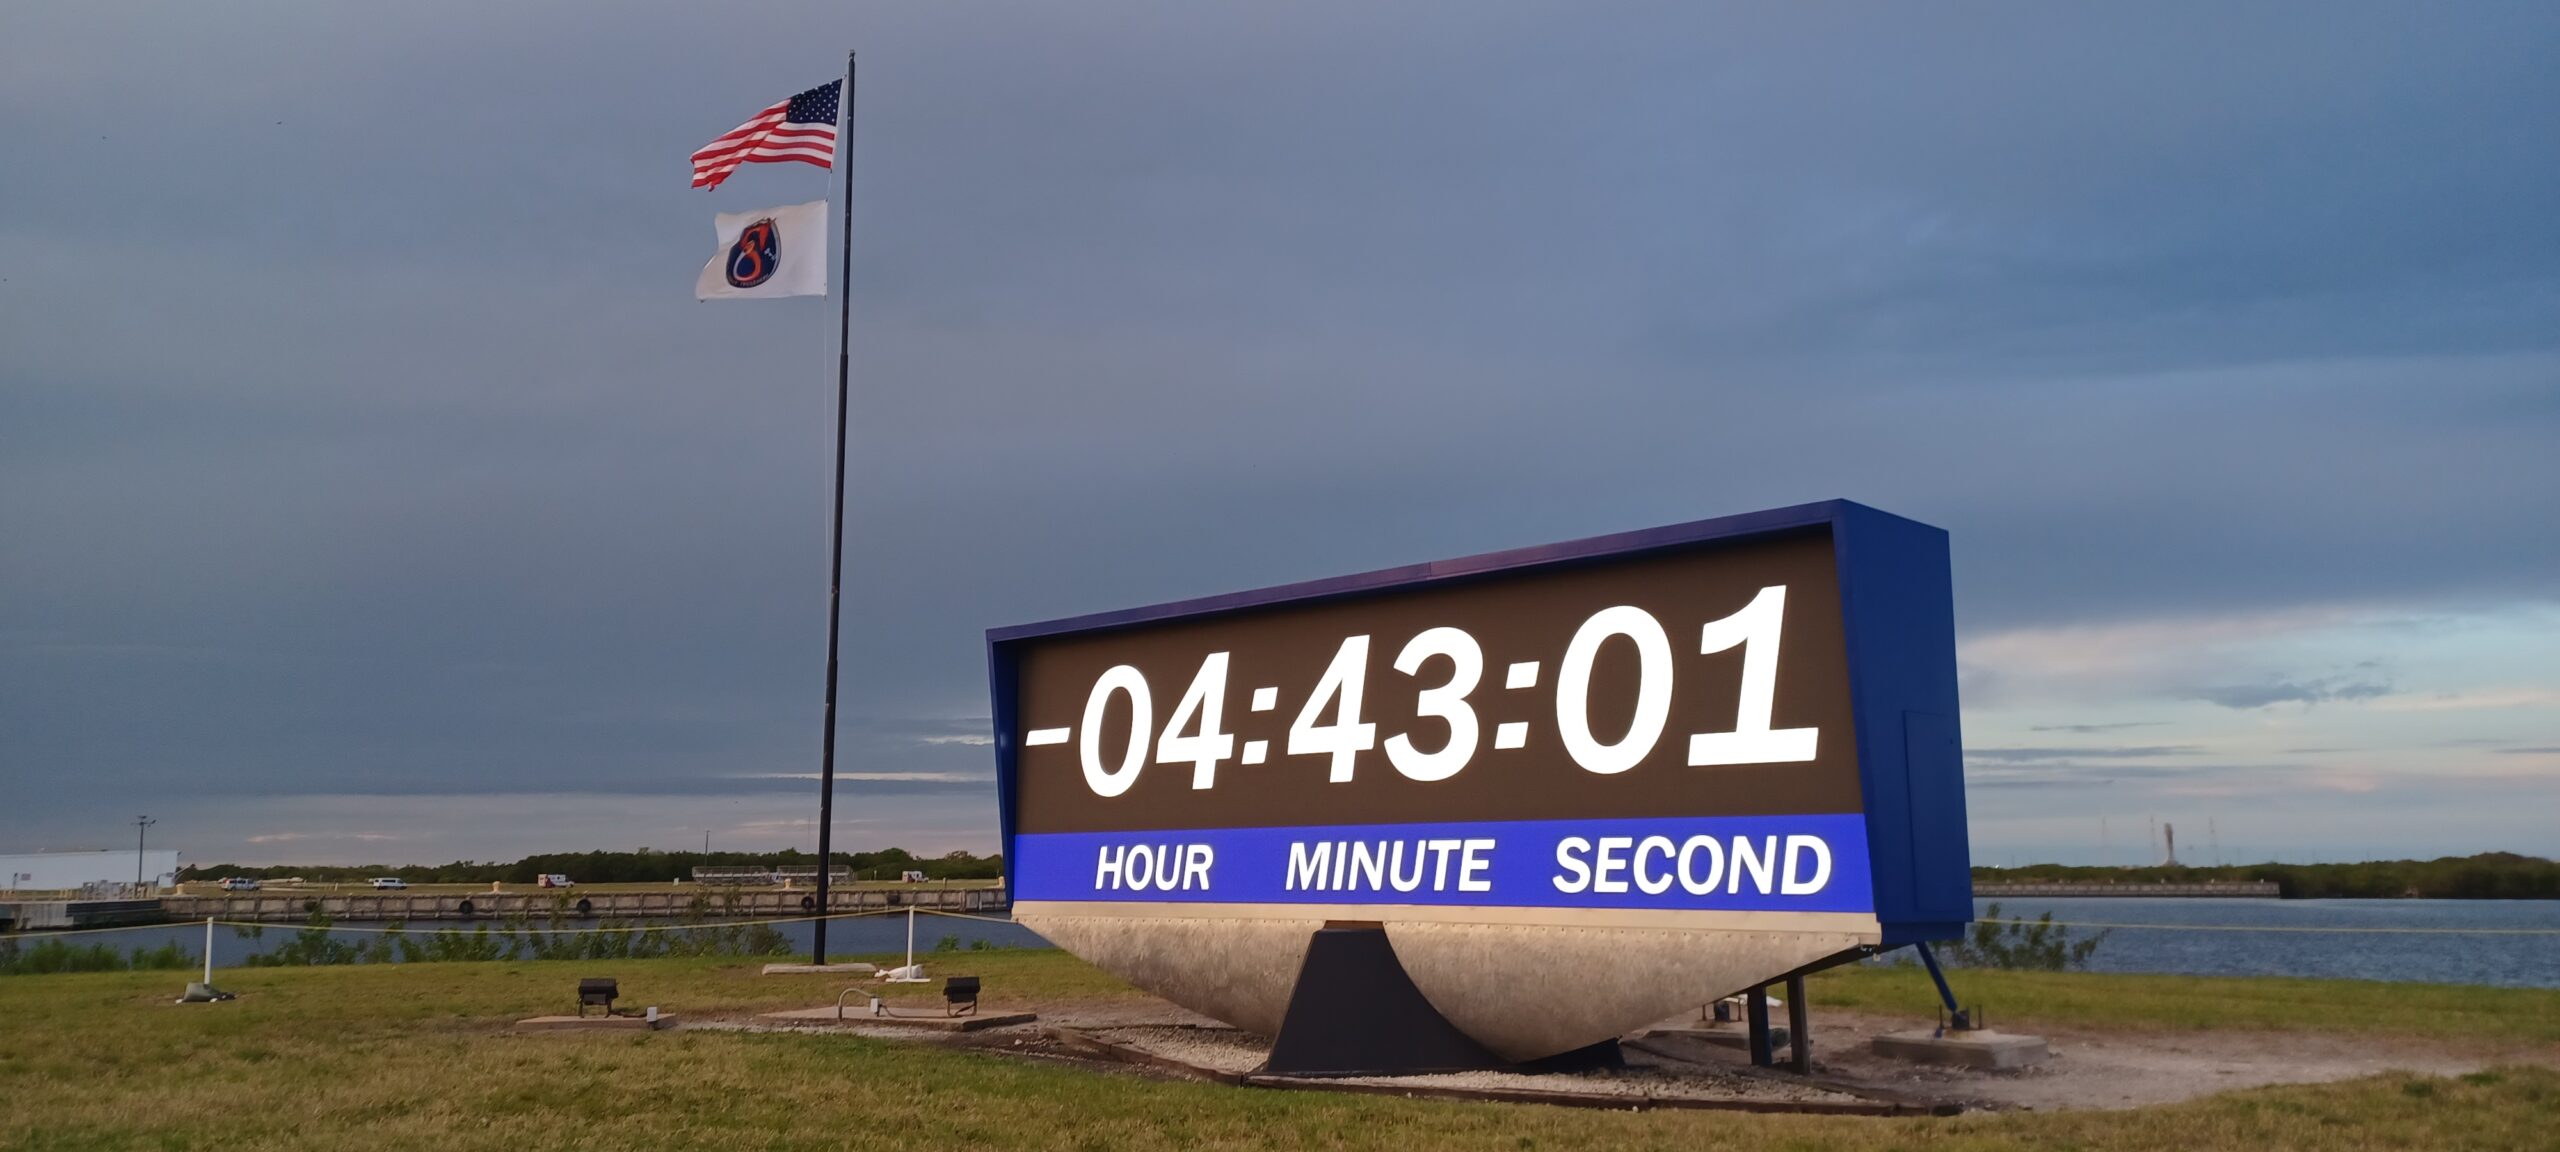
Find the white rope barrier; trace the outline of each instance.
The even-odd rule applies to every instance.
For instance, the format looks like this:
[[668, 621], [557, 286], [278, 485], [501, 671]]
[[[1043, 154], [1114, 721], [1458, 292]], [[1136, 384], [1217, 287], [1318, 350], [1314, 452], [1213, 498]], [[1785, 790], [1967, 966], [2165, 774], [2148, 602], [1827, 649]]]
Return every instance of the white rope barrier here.
[[921, 914], [957, 919], [961, 919], [1017, 926], [1018, 922], [1008, 917], [995, 917], [969, 913], [947, 911], [938, 909], [918, 907], [914, 910]]

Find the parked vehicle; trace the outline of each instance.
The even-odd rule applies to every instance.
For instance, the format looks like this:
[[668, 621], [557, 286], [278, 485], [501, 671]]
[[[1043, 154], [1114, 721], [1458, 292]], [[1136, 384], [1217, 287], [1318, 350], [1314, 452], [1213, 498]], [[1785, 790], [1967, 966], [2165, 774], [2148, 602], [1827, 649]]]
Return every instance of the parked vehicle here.
[[409, 887], [408, 883], [403, 879], [396, 877], [378, 877], [370, 879], [371, 888], [378, 890], [404, 890]]
[[228, 877], [219, 881], [219, 888], [228, 891], [254, 891], [259, 889], [260, 881], [254, 878], [240, 877]]
[[574, 886], [573, 881], [564, 874], [543, 874], [538, 877], [538, 887], [547, 888], [566, 888]]
[[905, 883], [924, 883], [927, 875], [921, 870], [906, 870], [901, 873], [901, 881]]

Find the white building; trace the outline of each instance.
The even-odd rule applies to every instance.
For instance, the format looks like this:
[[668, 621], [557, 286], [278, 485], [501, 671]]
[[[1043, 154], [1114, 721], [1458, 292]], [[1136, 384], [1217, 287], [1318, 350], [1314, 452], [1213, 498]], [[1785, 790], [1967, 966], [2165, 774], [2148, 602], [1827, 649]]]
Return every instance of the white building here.
[[0, 891], [53, 891], [76, 890], [91, 884], [133, 884], [139, 871], [145, 883], [155, 887], [173, 886], [180, 866], [180, 853], [174, 850], [151, 850], [138, 853], [132, 850], [100, 850], [96, 851], [0, 855]]

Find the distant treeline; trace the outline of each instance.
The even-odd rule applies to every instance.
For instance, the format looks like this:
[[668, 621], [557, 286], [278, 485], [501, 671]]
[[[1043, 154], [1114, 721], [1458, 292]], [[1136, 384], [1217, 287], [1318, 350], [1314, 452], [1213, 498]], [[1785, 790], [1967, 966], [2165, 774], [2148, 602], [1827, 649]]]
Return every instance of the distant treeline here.
[[[789, 850], [768, 853], [661, 851], [636, 851], [539, 854], [508, 863], [464, 861], [441, 865], [379, 865], [357, 866], [301, 865], [248, 866], [225, 863], [185, 866], [178, 875], [179, 880], [205, 880], [236, 876], [270, 879], [296, 877], [315, 882], [346, 882], [393, 875], [411, 883], [534, 883], [544, 874], [563, 874], [580, 883], [657, 883], [690, 878], [694, 867], [814, 867], [816, 854]], [[835, 864], [852, 868], [857, 878], [895, 880], [905, 871], [922, 871], [929, 879], [987, 879], [1002, 876], [1003, 857], [956, 852], [924, 859], [896, 847], [870, 852], [832, 854]]]
[[2262, 864], [2209, 867], [2120, 867], [2041, 864], [2012, 868], [1977, 867], [1972, 872], [1977, 881], [2165, 882], [2169, 883], [2256, 880], [2276, 882], [2284, 898], [2560, 899], [2560, 861], [2509, 853], [2487, 853], [2465, 857], [2327, 864]]

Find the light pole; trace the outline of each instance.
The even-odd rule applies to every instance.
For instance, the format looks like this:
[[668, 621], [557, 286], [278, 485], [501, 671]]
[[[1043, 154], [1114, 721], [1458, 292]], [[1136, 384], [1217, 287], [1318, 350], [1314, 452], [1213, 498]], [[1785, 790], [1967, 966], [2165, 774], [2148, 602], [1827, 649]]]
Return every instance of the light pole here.
[[137, 851], [137, 875], [135, 884], [138, 890], [143, 884], [145, 864], [144, 846], [147, 842], [147, 828], [157, 821], [146, 816], [137, 816], [136, 822], [138, 830]]

